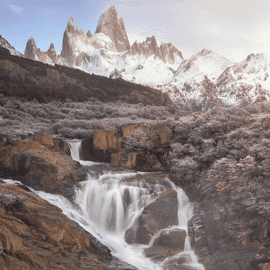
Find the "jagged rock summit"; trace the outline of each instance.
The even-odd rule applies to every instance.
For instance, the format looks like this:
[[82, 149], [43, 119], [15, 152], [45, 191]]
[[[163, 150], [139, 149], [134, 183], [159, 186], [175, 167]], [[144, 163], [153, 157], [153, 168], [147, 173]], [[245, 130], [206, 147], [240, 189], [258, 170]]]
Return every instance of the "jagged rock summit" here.
[[118, 14], [115, 7], [113, 5], [101, 14], [94, 36], [89, 30], [87, 33], [75, 26], [73, 16], [69, 19], [65, 30], [63, 36], [62, 50], [59, 58], [51, 45], [47, 52], [41, 52], [36, 46], [32, 37], [27, 44], [25, 54], [28, 58], [44, 62], [48, 64], [62, 64], [71, 67], [80, 69], [86, 72], [108, 77], [113, 74], [116, 68], [118, 72], [117, 77], [121, 77], [125, 80], [131, 81], [137, 83], [151, 82], [153, 78], [158, 78], [162, 82], [163, 78], [172, 77], [174, 72], [183, 60], [182, 53], [170, 43], [162, 43], [159, 47], [154, 36], [147, 38], [145, 42], [138, 44], [136, 41], [131, 48], [122, 18], [118, 18]]
[[37, 47], [35, 41], [33, 37], [30, 37], [30, 39], [28, 39], [26, 46], [24, 55], [28, 58], [34, 60], [38, 60], [38, 54]]
[[0, 46], [9, 50], [11, 55], [19, 56], [21, 57], [25, 57], [19, 52], [12, 46], [10, 44], [6, 39], [1, 36], [3, 35], [0, 35]]
[[126, 51], [130, 48], [130, 44], [128, 38], [125, 28], [123, 18], [118, 18], [118, 14], [115, 7], [113, 5], [101, 15], [95, 33], [102, 33], [110, 37], [111, 39], [114, 43], [118, 52], [121, 52]]
[[33, 37], [30, 37], [27, 42], [24, 55], [28, 58], [33, 60], [40, 61], [44, 63], [52, 65], [56, 63], [59, 64], [61, 64], [62, 63], [60, 58], [57, 55], [52, 42], [47, 52], [43, 52], [38, 48], [37, 47], [35, 41]]
[[159, 58], [165, 63], [175, 63], [177, 57], [183, 60], [183, 57], [181, 52], [174, 46], [170, 43], [161, 43], [160, 48], [158, 45], [155, 36], [151, 36], [153, 37], [147, 37], [146, 41], [144, 41], [141, 43], [137, 43], [137, 41], [132, 45], [128, 53], [130, 55], [134, 55], [138, 54], [143, 56], [148, 57], [152, 55]]

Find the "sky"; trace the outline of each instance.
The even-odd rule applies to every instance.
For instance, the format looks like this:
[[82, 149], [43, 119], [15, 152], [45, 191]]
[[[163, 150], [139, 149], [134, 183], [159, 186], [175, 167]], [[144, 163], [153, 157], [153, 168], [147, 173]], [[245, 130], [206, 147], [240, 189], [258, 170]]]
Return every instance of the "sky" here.
[[184, 59], [188, 59], [192, 55], [204, 49], [210, 50], [234, 62], [243, 61], [250, 53], [264, 53], [270, 58], [270, 0], [148, 0], [64, 0], [48, 0], [44, 1], [28, 0], [1, 0], [0, 9], [0, 34], [19, 52], [24, 53], [27, 40], [32, 36], [35, 40], [37, 47], [44, 51], [49, 49], [50, 43], [54, 44], [56, 51], [61, 51], [64, 30], [70, 17], [74, 17], [74, 24], [87, 33], [88, 29], [94, 35], [100, 15], [113, 4], [116, 8], [119, 17], [123, 17], [125, 26], [131, 45], [136, 41], [141, 42], [150, 36], [155, 36], [159, 45], [166, 42], [170, 42], [182, 52]]

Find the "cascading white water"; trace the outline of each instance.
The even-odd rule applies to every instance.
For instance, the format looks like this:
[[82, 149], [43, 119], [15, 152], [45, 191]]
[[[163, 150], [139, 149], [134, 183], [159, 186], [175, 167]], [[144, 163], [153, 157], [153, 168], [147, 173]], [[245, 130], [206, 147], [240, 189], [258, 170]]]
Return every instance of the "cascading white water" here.
[[[150, 173], [136, 173], [120, 172], [114, 173], [106, 171], [101, 175], [98, 180], [94, 179], [89, 175], [87, 180], [80, 183], [80, 188], [75, 189], [75, 196], [74, 200], [76, 206], [71, 203], [64, 197], [30, 189], [44, 199], [61, 208], [68, 217], [78, 222], [84, 229], [88, 231], [111, 249], [112, 255], [136, 267], [141, 270], [174, 270], [177, 268], [171, 268], [170, 264], [182, 257], [189, 259], [186, 266], [191, 266], [191, 269], [203, 270], [204, 268], [197, 260], [195, 253], [191, 249], [188, 236], [186, 238], [184, 251], [166, 259], [161, 263], [156, 263], [145, 257], [143, 249], [153, 246], [154, 239], [158, 236], [160, 232], [154, 235], [152, 239], [148, 245], [128, 245], [124, 239], [126, 230], [131, 227], [146, 206], [157, 199], [158, 194], [163, 192], [171, 186], [177, 193], [178, 203], [178, 215], [179, 225], [164, 230], [170, 230], [176, 228], [185, 229], [188, 233], [187, 222], [192, 216], [192, 211], [193, 207], [183, 190], [167, 179], [162, 180], [163, 184], [157, 180], [149, 182], [141, 180]], [[80, 157], [75, 154], [79, 152], [80, 142], [70, 142], [72, 157]], [[140, 181], [136, 180], [136, 176], [140, 176]], [[164, 183], [169, 183], [165, 186]]]
[[80, 159], [80, 153], [81, 141], [69, 141], [68, 143], [70, 150], [71, 156], [73, 159], [74, 160], [79, 161]]

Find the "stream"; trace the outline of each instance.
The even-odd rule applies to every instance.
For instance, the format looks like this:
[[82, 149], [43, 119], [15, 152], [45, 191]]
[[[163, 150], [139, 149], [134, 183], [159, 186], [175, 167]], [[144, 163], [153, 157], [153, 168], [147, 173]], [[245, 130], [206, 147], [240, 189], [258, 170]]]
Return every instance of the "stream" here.
[[[62, 209], [63, 213], [80, 224], [83, 228], [94, 236], [101, 242], [110, 248], [113, 256], [136, 267], [141, 270], [204, 270], [203, 264], [199, 264], [195, 254], [191, 247], [188, 235], [187, 221], [192, 218], [193, 212], [193, 207], [184, 191], [173, 183], [167, 178], [161, 174], [159, 178], [153, 181], [153, 177], [152, 173], [123, 171], [110, 167], [109, 164], [103, 163], [80, 160], [79, 150], [80, 146], [80, 141], [70, 141], [69, 144], [72, 158], [88, 168], [88, 179], [80, 183], [75, 192], [74, 204], [61, 195], [57, 195], [31, 189], [35, 193], [52, 204]], [[177, 193], [178, 209], [178, 225], [163, 229], [162, 231], [169, 231], [175, 229], [185, 230], [187, 235], [185, 240], [184, 251], [180, 252], [173, 256], [169, 256], [164, 260], [155, 262], [145, 255], [144, 249], [153, 246], [155, 239], [160, 236], [161, 230], [155, 234], [147, 245], [139, 244], [127, 244], [125, 240], [125, 233], [136, 221], [146, 206], [152, 203], [162, 194], [169, 189], [174, 189]], [[152, 181], [146, 181], [151, 176]]]

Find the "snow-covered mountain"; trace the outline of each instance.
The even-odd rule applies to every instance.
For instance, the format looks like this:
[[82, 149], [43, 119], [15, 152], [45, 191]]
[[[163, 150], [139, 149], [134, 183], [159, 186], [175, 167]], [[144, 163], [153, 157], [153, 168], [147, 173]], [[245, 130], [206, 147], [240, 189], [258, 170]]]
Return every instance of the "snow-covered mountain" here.
[[[71, 17], [64, 32], [62, 50], [60, 56], [54, 51], [53, 44], [50, 45], [50, 49], [46, 52], [42, 52], [36, 46], [35, 41], [32, 37], [28, 40], [25, 51], [25, 56], [31, 59], [41, 61], [48, 64], [52, 64], [56, 63], [78, 68], [87, 72], [109, 77], [113, 72], [116, 79], [115, 70], [121, 75], [123, 79], [139, 83], [151, 83], [155, 81], [162, 83], [170, 81], [175, 71], [183, 60], [182, 53], [174, 46], [170, 43], [163, 43], [159, 47], [154, 36], [147, 38], [145, 42], [139, 43], [135, 42], [131, 47], [130, 45], [122, 17], [118, 19], [118, 14], [114, 6], [112, 6], [101, 15], [94, 36], [88, 31], [87, 33], [74, 25], [74, 19]], [[51, 56], [54, 55], [54, 60]]]
[[170, 43], [162, 43], [159, 47], [154, 36], [148, 38], [142, 43], [135, 42], [131, 47], [122, 18], [118, 18], [118, 13], [113, 5], [101, 15], [94, 36], [90, 33], [75, 27], [73, 18], [71, 17], [64, 32], [62, 50], [60, 54], [55, 51], [52, 43], [47, 52], [42, 52], [37, 48], [33, 37], [28, 40], [25, 51], [25, 57], [51, 64], [55, 63], [77, 68], [87, 72], [113, 78], [118, 78], [154, 87], [168, 94], [175, 103], [184, 104], [191, 102], [199, 104], [203, 109], [221, 102], [227, 105], [238, 105], [248, 102], [256, 102], [270, 99], [269, 61], [264, 54], [250, 54], [244, 62], [234, 63], [217, 54], [205, 49], [184, 60], [181, 52]]
[[19, 56], [21, 57], [25, 57], [19, 52], [12, 46], [10, 44], [6, 39], [1, 36], [3, 35], [0, 35], [0, 46], [5, 48], [9, 50], [11, 55]]
[[270, 101], [270, 81], [269, 77], [270, 69], [270, 62], [264, 54], [250, 54], [245, 60], [239, 63], [236, 63], [232, 66], [228, 67], [219, 77], [216, 81], [215, 84], [217, 95], [223, 103], [228, 104], [253, 103], [262, 101], [266, 100]]

